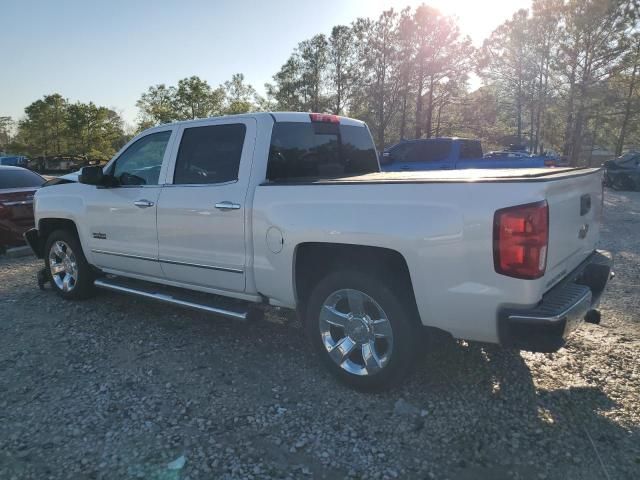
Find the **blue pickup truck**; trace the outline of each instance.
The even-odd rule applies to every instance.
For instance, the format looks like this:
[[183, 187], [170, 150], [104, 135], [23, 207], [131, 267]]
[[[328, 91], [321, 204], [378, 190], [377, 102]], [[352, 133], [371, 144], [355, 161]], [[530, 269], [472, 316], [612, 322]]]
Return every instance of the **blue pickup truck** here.
[[5, 166], [16, 166], [26, 168], [28, 164], [28, 159], [23, 156], [8, 156], [0, 154], [0, 165]]
[[383, 171], [441, 170], [448, 169], [490, 169], [513, 168], [531, 168], [560, 166], [557, 158], [546, 156], [532, 156], [522, 152], [508, 151], [494, 152], [484, 155], [480, 141], [460, 138], [440, 137], [436, 138], [403, 141], [384, 150], [379, 159]]

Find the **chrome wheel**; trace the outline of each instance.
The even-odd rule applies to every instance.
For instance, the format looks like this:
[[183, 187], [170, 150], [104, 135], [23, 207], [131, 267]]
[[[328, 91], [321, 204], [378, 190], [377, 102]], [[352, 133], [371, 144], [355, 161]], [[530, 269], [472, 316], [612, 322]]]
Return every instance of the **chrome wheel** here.
[[67, 243], [61, 240], [58, 240], [53, 243], [49, 252], [49, 264], [52, 280], [61, 291], [66, 292], [71, 292], [76, 286], [78, 275], [78, 267], [75, 255]]
[[393, 333], [391, 325], [385, 312], [375, 300], [363, 292], [353, 289], [341, 289], [328, 296], [322, 305], [319, 318], [320, 332], [323, 344], [331, 359], [344, 370], [352, 374], [364, 376], [375, 374], [387, 365], [391, 356], [393, 347]]

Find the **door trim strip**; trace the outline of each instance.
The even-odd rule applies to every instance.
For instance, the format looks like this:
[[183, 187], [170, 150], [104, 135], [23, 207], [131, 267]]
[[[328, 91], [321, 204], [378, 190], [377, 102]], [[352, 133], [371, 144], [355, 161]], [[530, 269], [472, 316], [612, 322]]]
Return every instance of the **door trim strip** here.
[[231, 268], [199, 264], [184, 262], [180, 262], [135, 255], [129, 254], [119, 253], [96, 249], [91, 249], [92, 253], [96, 253], [101, 254], [117, 256], [142, 260], [159, 262], [174, 265], [191, 267], [207, 269], [232, 273], [244, 274], [243, 270]]
[[206, 265], [198, 264], [183, 262], [172, 261], [164, 259], [158, 260], [163, 263], [181, 266], [186, 266], [200, 268], [215, 270], [233, 273], [237, 273], [241, 274], [244, 273], [243, 270], [231, 268]]
[[158, 261], [158, 259], [156, 258], [142, 256], [130, 254], [120, 253], [97, 249], [91, 249], [92, 254], [93, 253], [109, 255], [135, 259], [150, 261]]

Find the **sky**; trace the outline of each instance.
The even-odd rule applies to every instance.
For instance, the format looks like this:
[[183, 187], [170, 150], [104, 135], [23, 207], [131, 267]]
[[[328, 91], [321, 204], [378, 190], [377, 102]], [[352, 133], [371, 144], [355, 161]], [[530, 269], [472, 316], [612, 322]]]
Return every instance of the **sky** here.
[[16, 120], [23, 118], [25, 106], [46, 94], [58, 93], [72, 101], [92, 102], [115, 109], [122, 114], [128, 124], [134, 124], [137, 116], [136, 101], [149, 86], [161, 83], [174, 84], [181, 78], [198, 75], [215, 88], [238, 72], [262, 94], [264, 82], [269, 82], [299, 42], [319, 33], [328, 34], [334, 25], [350, 23], [358, 17], [375, 17], [390, 7], [399, 10], [406, 6], [416, 7], [424, 2], [458, 18], [462, 32], [478, 45], [500, 24], [520, 8], [528, 8], [531, 0], [296, 0], [105, 0], [0, 0], [0, 116], [10, 115]]

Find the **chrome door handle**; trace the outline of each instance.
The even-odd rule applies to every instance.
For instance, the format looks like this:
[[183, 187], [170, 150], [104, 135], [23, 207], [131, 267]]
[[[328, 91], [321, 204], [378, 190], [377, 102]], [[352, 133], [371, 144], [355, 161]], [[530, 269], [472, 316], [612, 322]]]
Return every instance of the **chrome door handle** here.
[[154, 206], [154, 202], [149, 201], [145, 199], [141, 199], [141, 200], [136, 201], [135, 200], [134, 205], [140, 208], [146, 208]]
[[224, 201], [215, 204], [215, 208], [222, 210], [236, 210], [241, 208], [240, 204], [233, 203], [229, 201]]

